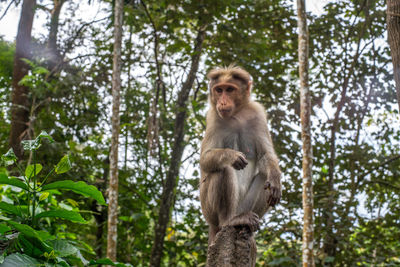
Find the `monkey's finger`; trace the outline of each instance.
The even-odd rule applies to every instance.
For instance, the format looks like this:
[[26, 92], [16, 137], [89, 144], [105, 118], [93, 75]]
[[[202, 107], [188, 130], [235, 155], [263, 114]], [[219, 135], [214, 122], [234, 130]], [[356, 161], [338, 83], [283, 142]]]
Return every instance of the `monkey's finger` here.
[[232, 165], [235, 169], [240, 170], [244, 168], [245, 168], [248, 163], [247, 160], [246, 160], [240, 156], [239, 156]]
[[270, 188], [271, 186], [270, 182], [267, 181], [264, 186], [265, 191], [266, 190]]
[[245, 166], [249, 163], [248, 162], [244, 156], [239, 156], [239, 159], [244, 166]]
[[268, 200], [269, 205], [273, 207], [279, 203], [281, 198], [281, 194], [280, 189], [276, 188], [272, 187], [274, 188], [271, 188], [271, 193]]
[[245, 167], [241, 165], [243, 164], [241, 164], [237, 161], [235, 161], [232, 165], [235, 169], [240, 170], [244, 168]]
[[239, 170], [240, 168], [240, 166], [236, 163], [238, 162], [234, 162], [232, 165], [234, 168], [235, 169]]
[[281, 199], [281, 195], [280, 190], [276, 188], [275, 190], [274, 199], [274, 205], [280, 204], [279, 203]]
[[275, 207], [277, 203], [278, 204], [279, 203], [278, 199], [277, 199], [273, 197], [271, 197], [270, 200], [269, 204], [271, 207]]

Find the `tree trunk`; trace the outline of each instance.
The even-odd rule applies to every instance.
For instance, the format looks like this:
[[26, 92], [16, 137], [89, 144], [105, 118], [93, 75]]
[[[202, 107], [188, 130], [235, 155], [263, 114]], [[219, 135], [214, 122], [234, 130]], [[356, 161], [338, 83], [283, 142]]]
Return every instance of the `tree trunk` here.
[[107, 257], [116, 262], [117, 248], [117, 231], [118, 209], [118, 143], [120, 128], [120, 118], [119, 114], [120, 102], [121, 74], [121, 53], [122, 33], [123, 11], [123, 0], [116, 0], [115, 3], [114, 36], [113, 66], [112, 89], [112, 96], [113, 102], [111, 124], [112, 122], [112, 132], [110, 156], [110, 176], [108, 194], [109, 205], [108, 208], [108, 225], [107, 248]]
[[29, 121], [29, 117], [30, 105], [28, 97], [29, 89], [28, 87], [20, 85], [19, 82], [24, 76], [28, 74], [29, 65], [22, 61], [23, 58], [31, 59], [31, 34], [36, 2], [35, 0], [24, 0], [22, 5], [20, 21], [19, 20], [18, 32], [16, 38], [16, 50], [14, 60], [12, 87], [13, 85], [12, 98], [11, 118], [10, 141], [10, 145], [19, 159], [22, 155], [22, 148], [20, 145], [21, 140], [26, 139]]
[[391, 51], [393, 66], [394, 77], [396, 85], [397, 101], [398, 99], [399, 110], [400, 112], [400, 1], [396, 0], [387, 0], [387, 24], [388, 38]]
[[307, 20], [305, 8], [305, 0], [298, 0], [297, 3], [298, 18], [299, 38], [298, 50], [299, 64], [300, 88], [301, 125], [302, 129], [303, 157], [302, 165], [303, 171], [303, 193], [302, 193], [304, 217], [303, 218], [303, 234], [302, 257], [303, 266], [306, 267], [315, 266], [313, 255], [313, 237], [314, 233], [313, 220], [313, 201], [312, 178], [312, 158], [311, 131], [311, 123], [310, 119], [311, 111], [311, 104], [308, 80], [308, 49], [309, 38], [307, 24]]
[[222, 266], [227, 267], [253, 267], [256, 263], [256, 243], [253, 234], [247, 226], [239, 227], [225, 226], [217, 233], [214, 244], [209, 246], [207, 256], [207, 267], [218, 267]]
[[150, 266], [160, 266], [163, 250], [164, 239], [166, 230], [170, 217], [171, 208], [173, 205], [173, 201], [175, 194], [175, 190], [179, 173], [180, 165], [184, 147], [183, 141], [184, 135], [184, 129], [187, 110], [187, 102], [189, 97], [190, 89], [192, 88], [199, 64], [203, 42], [205, 37], [205, 27], [202, 27], [198, 32], [189, 73], [186, 80], [183, 84], [181, 90], [179, 91], [175, 115], [175, 119], [173, 143], [171, 158], [170, 167], [167, 173], [166, 180], [160, 200], [160, 207], [158, 221], [155, 226], [155, 237], [151, 254]]
[[57, 40], [59, 24], [59, 17], [63, 4], [67, 1], [65, 0], [53, 0], [54, 6], [51, 12], [50, 26], [48, 42], [47, 43], [47, 51], [48, 53], [46, 54], [49, 67], [51, 71], [56, 67], [60, 60], [61, 56], [58, 49], [57, 44]]

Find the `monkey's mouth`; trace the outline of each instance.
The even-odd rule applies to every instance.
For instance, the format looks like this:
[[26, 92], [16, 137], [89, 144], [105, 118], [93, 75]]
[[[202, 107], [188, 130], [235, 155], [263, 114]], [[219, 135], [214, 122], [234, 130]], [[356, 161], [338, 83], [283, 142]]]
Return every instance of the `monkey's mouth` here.
[[230, 117], [231, 113], [232, 110], [230, 109], [219, 109], [218, 111], [220, 116], [223, 118]]

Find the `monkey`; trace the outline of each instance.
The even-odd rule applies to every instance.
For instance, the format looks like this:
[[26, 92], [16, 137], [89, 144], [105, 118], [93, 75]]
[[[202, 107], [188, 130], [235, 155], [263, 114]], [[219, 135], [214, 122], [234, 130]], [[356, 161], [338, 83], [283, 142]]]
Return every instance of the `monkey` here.
[[202, 212], [209, 226], [209, 245], [213, 244], [216, 235], [223, 226], [247, 226], [252, 233], [259, 229], [259, 220], [266, 212], [279, 203], [281, 196], [281, 172], [278, 162], [278, 158], [275, 152], [267, 123], [267, 115], [262, 105], [250, 99], [250, 95], [252, 87], [252, 80], [250, 74], [244, 69], [233, 65], [226, 67], [216, 68], [210, 71], [207, 76], [209, 80], [209, 99], [210, 107], [206, 116], [206, 128], [204, 137], [201, 144], [200, 159], [200, 199]]

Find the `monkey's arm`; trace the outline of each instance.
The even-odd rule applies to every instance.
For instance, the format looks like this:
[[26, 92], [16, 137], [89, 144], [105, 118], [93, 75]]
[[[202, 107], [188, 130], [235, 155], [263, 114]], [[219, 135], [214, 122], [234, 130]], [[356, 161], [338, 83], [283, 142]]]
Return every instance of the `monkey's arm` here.
[[238, 170], [243, 169], [248, 163], [243, 153], [230, 149], [215, 148], [211, 148], [201, 152], [200, 163], [201, 169], [206, 172], [211, 172], [222, 171], [226, 166], [231, 166]]
[[263, 133], [264, 132], [263, 136], [260, 135], [257, 141], [259, 149], [257, 152], [258, 164], [259, 172], [265, 180], [265, 184], [264, 186], [265, 190], [270, 190], [270, 195], [267, 203], [271, 206], [278, 204], [281, 198], [281, 171], [279, 167], [279, 160], [275, 152], [270, 134], [267, 126], [265, 122], [262, 128]]
[[270, 206], [274, 206], [280, 202], [281, 196], [281, 173], [280, 169], [276, 160], [271, 158], [269, 155], [266, 154], [260, 158], [259, 163], [259, 172], [262, 176], [266, 178], [264, 186], [264, 190], [270, 190], [269, 198], [267, 201]]

